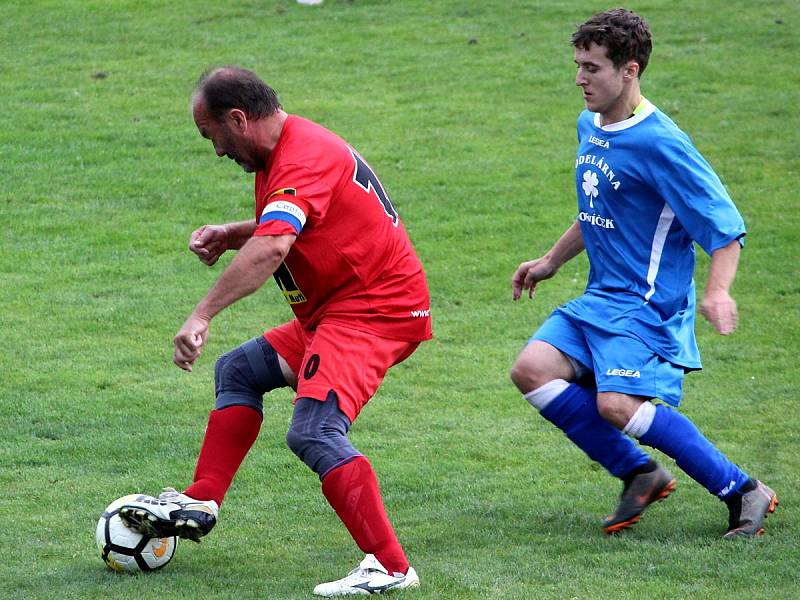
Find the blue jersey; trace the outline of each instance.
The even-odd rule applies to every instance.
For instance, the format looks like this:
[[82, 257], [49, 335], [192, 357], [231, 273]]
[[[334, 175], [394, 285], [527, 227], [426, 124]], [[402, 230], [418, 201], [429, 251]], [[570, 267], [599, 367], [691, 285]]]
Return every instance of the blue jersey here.
[[577, 127], [579, 143], [575, 165], [579, 223], [590, 265], [587, 288], [584, 294], [563, 307], [573, 318], [602, 327], [611, 333], [622, 332], [638, 337], [657, 354], [672, 363], [692, 370], [701, 367], [694, 331], [695, 295], [693, 276], [695, 261], [694, 241], [709, 254], [744, 236], [745, 228], [742, 218], [716, 174], [683, 132], [665, 115], [645, 99], [635, 115], [624, 121], [601, 127], [599, 114], [583, 111], [578, 119]]

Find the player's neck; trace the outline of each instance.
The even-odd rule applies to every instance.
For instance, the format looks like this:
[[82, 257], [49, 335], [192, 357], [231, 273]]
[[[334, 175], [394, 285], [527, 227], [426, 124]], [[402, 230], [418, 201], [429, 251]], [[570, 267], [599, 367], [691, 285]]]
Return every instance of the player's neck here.
[[257, 138], [257, 146], [265, 155], [269, 155], [277, 145], [284, 127], [286, 121], [288, 117], [287, 113], [279, 109], [277, 112], [269, 116], [258, 121]]
[[642, 99], [639, 86], [638, 81], [625, 90], [614, 105], [610, 107], [608, 111], [601, 112], [601, 126], [607, 126], [625, 120], [631, 117], [637, 107], [641, 103]]

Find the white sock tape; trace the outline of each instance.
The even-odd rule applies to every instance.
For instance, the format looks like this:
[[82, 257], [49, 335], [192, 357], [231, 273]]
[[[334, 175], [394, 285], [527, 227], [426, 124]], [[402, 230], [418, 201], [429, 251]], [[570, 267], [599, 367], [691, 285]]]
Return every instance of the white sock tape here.
[[655, 405], [648, 401], [644, 401], [627, 424], [623, 429], [623, 433], [638, 439], [648, 431], [652, 423], [656, 413], [656, 409]]
[[541, 411], [554, 399], [562, 393], [570, 384], [566, 381], [562, 379], [555, 379], [524, 395], [525, 399], [535, 408]]

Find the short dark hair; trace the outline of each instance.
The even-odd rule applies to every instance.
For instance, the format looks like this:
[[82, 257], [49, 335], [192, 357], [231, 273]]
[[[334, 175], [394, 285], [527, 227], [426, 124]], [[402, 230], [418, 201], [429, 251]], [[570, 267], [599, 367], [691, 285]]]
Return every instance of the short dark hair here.
[[615, 8], [595, 15], [578, 27], [571, 39], [572, 45], [587, 51], [592, 43], [605, 47], [609, 58], [618, 70], [631, 59], [639, 64], [639, 77], [645, 71], [652, 49], [652, 35], [648, 24], [642, 17], [631, 11], [621, 8]]
[[209, 115], [216, 120], [220, 120], [225, 111], [236, 108], [243, 111], [249, 119], [256, 120], [273, 114], [282, 108], [275, 91], [261, 80], [255, 73], [237, 66], [224, 66], [207, 70], [199, 77], [195, 91], [195, 98], [202, 98]]

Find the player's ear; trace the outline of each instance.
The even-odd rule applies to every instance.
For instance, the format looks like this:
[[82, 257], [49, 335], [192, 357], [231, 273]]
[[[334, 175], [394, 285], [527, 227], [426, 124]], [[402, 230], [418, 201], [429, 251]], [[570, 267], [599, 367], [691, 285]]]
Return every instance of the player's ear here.
[[247, 116], [242, 110], [233, 108], [229, 110], [227, 116], [229, 120], [231, 125], [242, 131], [246, 130], [247, 126]]
[[635, 61], [630, 61], [623, 66], [623, 78], [627, 80], [632, 80], [637, 78], [640, 70], [640, 65]]

